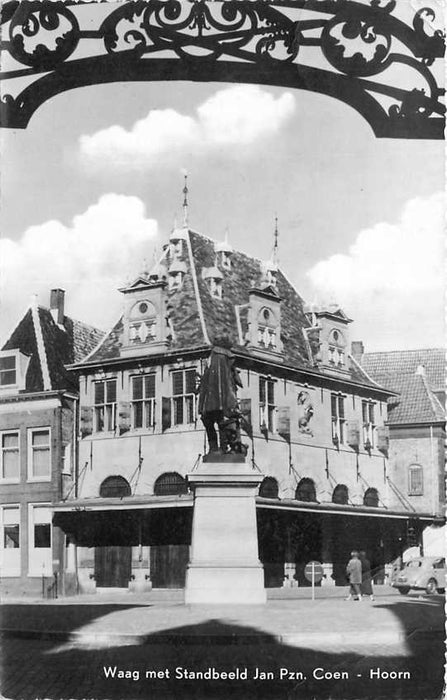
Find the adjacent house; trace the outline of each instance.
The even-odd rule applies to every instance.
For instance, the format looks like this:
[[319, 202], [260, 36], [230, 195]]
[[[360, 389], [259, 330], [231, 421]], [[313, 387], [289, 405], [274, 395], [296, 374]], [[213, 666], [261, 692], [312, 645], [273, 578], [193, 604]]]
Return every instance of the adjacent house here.
[[[390, 467], [389, 480], [390, 486], [404, 506], [415, 512], [426, 511], [442, 518], [445, 500], [445, 350], [441, 348], [369, 353], [364, 353], [363, 343], [354, 343], [353, 352], [362, 366], [378, 383], [396, 393], [388, 402], [388, 424], [390, 432]], [[443, 555], [445, 551], [445, 528], [436, 522], [424, 530], [422, 541], [418, 538], [411, 522], [406, 545], [421, 546], [426, 555]]]
[[26, 594], [51, 595], [69, 588], [70, 582], [59, 575], [65, 570], [66, 543], [64, 534], [57, 527], [53, 527], [51, 505], [74, 490], [77, 454], [78, 386], [76, 373], [66, 371], [65, 364], [78, 361], [98, 343], [102, 336], [101, 331], [67, 317], [64, 312], [64, 290], [52, 289], [49, 309], [33, 303], [0, 350], [0, 573], [2, 594]]

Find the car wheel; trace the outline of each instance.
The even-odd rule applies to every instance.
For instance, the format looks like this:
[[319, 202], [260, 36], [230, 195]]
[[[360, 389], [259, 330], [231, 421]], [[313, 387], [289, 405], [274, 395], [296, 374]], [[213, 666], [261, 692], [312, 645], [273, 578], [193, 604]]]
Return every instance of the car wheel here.
[[428, 594], [432, 594], [436, 593], [437, 589], [437, 581], [433, 578], [432, 578], [427, 582], [426, 589], [426, 593]]
[[409, 587], [399, 587], [398, 589], [400, 594], [405, 595], [407, 595], [409, 593], [410, 589]]

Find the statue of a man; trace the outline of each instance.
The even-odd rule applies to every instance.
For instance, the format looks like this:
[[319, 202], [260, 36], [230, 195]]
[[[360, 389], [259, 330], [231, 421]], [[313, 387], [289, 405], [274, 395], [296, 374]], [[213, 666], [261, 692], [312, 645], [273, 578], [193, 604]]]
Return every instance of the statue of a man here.
[[199, 394], [199, 412], [206, 430], [210, 452], [219, 452], [219, 445], [215, 425], [217, 425], [219, 433], [220, 450], [224, 453], [237, 450], [237, 446], [240, 445], [240, 423], [238, 418], [240, 414], [237, 402], [237, 387], [242, 387], [240, 376], [238, 371], [234, 364], [234, 357], [231, 351], [231, 345], [227, 339], [223, 338], [214, 340], [209, 360], [209, 364], [204, 373], [201, 380]]

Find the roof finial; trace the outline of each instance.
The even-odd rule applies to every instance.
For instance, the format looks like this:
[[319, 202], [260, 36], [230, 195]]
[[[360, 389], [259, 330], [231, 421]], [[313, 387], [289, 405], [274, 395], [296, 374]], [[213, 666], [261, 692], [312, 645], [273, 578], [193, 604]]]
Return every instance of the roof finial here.
[[189, 192], [187, 184], [188, 180], [188, 175], [186, 171], [184, 173], [184, 184], [183, 193], [184, 197], [183, 202], [183, 224], [184, 228], [188, 228], [188, 192]]
[[278, 225], [278, 217], [276, 213], [275, 214], [275, 225], [274, 236], [273, 257], [273, 263], [276, 264], [278, 263], [278, 240], [279, 236]]

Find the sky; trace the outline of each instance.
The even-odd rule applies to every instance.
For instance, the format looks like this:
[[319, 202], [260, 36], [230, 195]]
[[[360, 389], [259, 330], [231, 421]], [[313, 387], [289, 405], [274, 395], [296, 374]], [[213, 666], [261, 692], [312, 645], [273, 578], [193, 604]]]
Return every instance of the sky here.
[[36, 293], [40, 304], [47, 305], [51, 287], [65, 288], [67, 314], [107, 330], [121, 314], [121, 296], [117, 290], [155, 260], [176, 221], [181, 223], [183, 174], [188, 173], [190, 227], [220, 241], [227, 237], [234, 247], [266, 260], [272, 253], [275, 216], [279, 217], [279, 264], [308, 303], [338, 303], [353, 320], [350, 339], [363, 341], [370, 351], [440, 346], [444, 344], [444, 151], [442, 142], [376, 139], [367, 122], [349, 106], [325, 96], [281, 88], [209, 83], [166, 82], [114, 84], [77, 89], [54, 97], [36, 112], [26, 130], [2, 130], [0, 135], [3, 160], [0, 202], [1, 317], [0, 340], [3, 344]]

